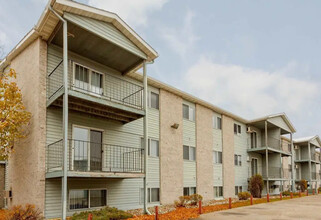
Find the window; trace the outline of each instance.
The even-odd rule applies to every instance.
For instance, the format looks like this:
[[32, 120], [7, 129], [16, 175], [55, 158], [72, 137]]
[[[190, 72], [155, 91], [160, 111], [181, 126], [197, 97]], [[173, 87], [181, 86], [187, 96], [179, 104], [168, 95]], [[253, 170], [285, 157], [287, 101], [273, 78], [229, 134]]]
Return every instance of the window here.
[[[159, 202], [160, 200], [159, 192], [159, 188], [147, 188], [147, 201], [148, 203], [152, 203]], [[144, 188], [141, 188], [140, 191], [140, 204], [143, 204], [144, 202]]]
[[238, 193], [242, 192], [242, 186], [235, 186], [235, 195], [238, 195]]
[[[157, 140], [152, 139], [148, 139], [148, 155], [152, 157], [159, 157], [159, 141]], [[141, 147], [144, 148], [144, 138], [141, 138]]]
[[157, 140], [153, 140], [151, 139], [150, 138], [149, 143], [148, 155], [152, 157], [159, 157], [159, 142]]
[[218, 129], [222, 129], [222, 122], [221, 117], [213, 116], [213, 128]]
[[221, 186], [214, 186], [214, 198], [224, 197], [223, 196], [223, 187]]
[[235, 166], [242, 166], [242, 159], [241, 155], [236, 155], [235, 153], [234, 158], [235, 162]]
[[241, 134], [241, 125], [235, 124], [234, 125], [234, 134]]
[[222, 164], [222, 152], [218, 151], [214, 151], [213, 154], [213, 158], [214, 164]]
[[257, 133], [255, 132], [253, 132], [249, 135], [251, 135], [251, 148], [257, 148]]
[[74, 71], [75, 71], [74, 78], [75, 76], [74, 85], [75, 88], [84, 90], [89, 91], [96, 94], [103, 94], [103, 76], [102, 74], [95, 71], [89, 69], [78, 64], [75, 64]]
[[107, 205], [107, 190], [103, 189], [104, 190], [98, 190], [94, 189], [96, 190], [70, 190], [69, 195], [69, 204], [70, 210], [81, 209], [85, 209], [95, 207], [102, 207]]
[[184, 160], [195, 161], [196, 157], [195, 154], [196, 153], [195, 151], [195, 147], [188, 146], [184, 145], [183, 148], [183, 158]]
[[183, 190], [183, 195], [186, 196], [187, 196], [191, 195], [196, 194], [196, 187], [184, 187]]
[[193, 108], [185, 104], [183, 104], [183, 118], [191, 121], [195, 121], [195, 112]]
[[159, 94], [153, 92], [151, 92], [147, 94], [150, 94], [150, 100], [149, 104], [150, 103], [149, 107], [156, 109], [159, 109]]
[[252, 158], [251, 163], [251, 173], [253, 177], [255, 175], [258, 174], [258, 159], [256, 158]]
[[107, 194], [106, 196], [107, 191], [105, 190], [90, 190], [90, 207], [101, 207], [106, 206], [106, 202]]

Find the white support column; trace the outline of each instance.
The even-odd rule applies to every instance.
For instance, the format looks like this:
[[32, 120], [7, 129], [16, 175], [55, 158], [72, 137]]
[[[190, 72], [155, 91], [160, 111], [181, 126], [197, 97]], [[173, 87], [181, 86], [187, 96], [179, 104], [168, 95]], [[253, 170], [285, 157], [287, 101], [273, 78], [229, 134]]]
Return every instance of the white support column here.
[[149, 214], [147, 207], [148, 200], [147, 196], [148, 194], [147, 189], [147, 179], [148, 165], [147, 161], [148, 157], [148, 104], [147, 106], [148, 100], [148, 85], [147, 78], [146, 61], [144, 61], [143, 66], [143, 77], [144, 97], [144, 109], [145, 113], [144, 120], [144, 170], [145, 174], [144, 181], [144, 212], [148, 214]]
[[311, 160], [311, 148], [310, 141], [308, 141], [308, 156], [309, 160], [308, 164], [309, 168], [309, 181], [310, 187], [312, 190], [312, 175]]
[[290, 133], [291, 150], [292, 154], [291, 155], [291, 161], [292, 167], [291, 165], [292, 171], [291, 169], [292, 177], [291, 175], [292, 180], [292, 184], [291, 188], [292, 192], [293, 192], [297, 191], [295, 189], [295, 182], [296, 174], [294, 173], [295, 171], [294, 155], [294, 150], [293, 139], [293, 135], [294, 134]]
[[63, 166], [63, 186], [62, 184], [63, 192], [63, 199], [62, 210], [63, 214], [62, 219], [64, 220], [66, 219], [67, 207], [67, 176], [68, 156], [67, 158], [68, 152], [68, 46], [67, 25], [67, 21], [64, 21], [63, 24], [63, 81], [64, 85], [63, 106], [63, 145], [64, 149]]
[[267, 182], [266, 186], [267, 194], [269, 194], [269, 176], [268, 161], [268, 134], [267, 125], [267, 121], [265, 121], [265, 137], [266, 153], [265, 151], [266, 159], [266, 175], [267, 179], [266, 182]]

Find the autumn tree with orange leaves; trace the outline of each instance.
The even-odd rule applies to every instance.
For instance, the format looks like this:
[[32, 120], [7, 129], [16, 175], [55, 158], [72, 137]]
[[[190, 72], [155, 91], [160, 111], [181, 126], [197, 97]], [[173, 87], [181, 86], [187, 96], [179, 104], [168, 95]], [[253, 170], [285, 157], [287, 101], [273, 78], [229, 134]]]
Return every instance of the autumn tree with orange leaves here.
[[14, 80], [16, 77], [16, 73], [14, 69], [10, 69], [10, 71], [6, 72], [0, 72], [0, 157], [3, 159], [7, 159], [14, 150], [14, 144], [17, 140], [25, 137], [26, 136], [24, 128], [28, 123], [31, 117], [31, 113], [26, 110], [23, 104], [21, 91], [18, 87]]

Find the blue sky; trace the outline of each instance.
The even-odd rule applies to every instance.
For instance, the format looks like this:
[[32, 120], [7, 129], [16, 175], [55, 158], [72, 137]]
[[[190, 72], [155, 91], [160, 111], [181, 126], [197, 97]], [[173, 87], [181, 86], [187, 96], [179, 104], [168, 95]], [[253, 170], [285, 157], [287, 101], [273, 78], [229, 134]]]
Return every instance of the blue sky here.
[[[286, 112], [298, 131], [295, 137], [321, 134], [321, 24], [321, 1], [272, 0], [268, 1], [221, 1], [205, 0], [201, 1], [185, 0], [80, 0], [78, 1], [118, 13], [140, 35], [160, 54], [153, 65], [148, 66], [148, 74], [153, 77], [192, 94], [243, 117], [249, 119], [273, 113]], [[37, 21], [47, 1], [43, 0], [0, 0], [0, 45], [4, 45], [5, 55], [30, 30]]]

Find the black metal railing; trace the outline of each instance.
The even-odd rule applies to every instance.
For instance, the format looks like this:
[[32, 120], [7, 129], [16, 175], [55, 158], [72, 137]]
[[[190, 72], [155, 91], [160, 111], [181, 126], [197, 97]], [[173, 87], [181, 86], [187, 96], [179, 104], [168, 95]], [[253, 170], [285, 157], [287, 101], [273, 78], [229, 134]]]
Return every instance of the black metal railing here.
[[47, 171], [49, 171], [62, 170], [63, 160], [63, 141], [62, 139], [47, 145], [46, 152], [46, 167]]
[[[68, 171], [91, 172], [109, 172], [132, 173], [144, 173], [144, 149], [106, 144], [86, 141], [70, 139], [68, 142]], [[63, 148], [62, 139], [47, 146], [47, 172], [59, 170], [62, 170], [63, 160]]]
[[48, 75], [47, 78], [47, 98], [48, 100], [53, 96], [61, 89], [63, 88], [63, 61], [62, 59]]
[[[139, 85], [129, 81], [122, 76], [114, 76], [110, 74], [101, 74], [82, 67], [81, 72], [73, 74], [71, 70], [72, 70], [73, 64], [72, 66], [73, 61], [69, 60], [70, 67], [69, 65], [68, 81], [69, 89], [73, 90], [104, 99], [108, 100], [128, 106], [138, 109], [143, 109], [143, 87]], [[47, 94], [48, 100], [59, 91], [63, 86], [63, 63], [61, 60], [54, 69], [48, 74], [47, 81]]]

